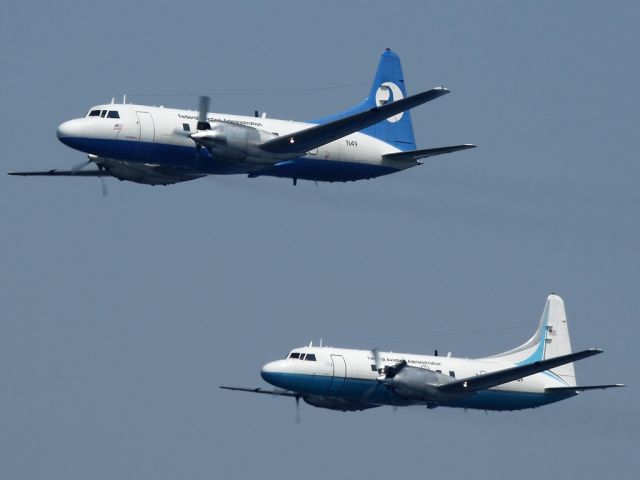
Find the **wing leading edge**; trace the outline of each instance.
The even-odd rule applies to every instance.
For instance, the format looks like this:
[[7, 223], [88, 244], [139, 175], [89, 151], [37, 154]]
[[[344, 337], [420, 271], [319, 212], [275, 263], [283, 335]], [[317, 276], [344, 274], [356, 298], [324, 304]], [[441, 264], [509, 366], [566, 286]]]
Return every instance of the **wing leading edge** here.
[[88, 170], [68, 171], [52, 169], [47, 171], [37, 171], [15, 172], [8, 172], [9, 175], [20, 176], [66, 176], [89, 177], [108, 177], [113, 176], [108, 173], [104, 171], [98, 170]]
[[[487, 389], [560, 366], [569, 363], [602, 353], [601, 349], [592, 348], [586, 350], [535, 362], [528, 364], [505, 369], [489, 373], [466, 378], [437, 387], [439, 391], [452, 394], [457, 394]], [[571, 387], [575, 390], [579, 387]]]
[[272, 395], [279, 396], [296, 397], [300, 397], [300, 395], [290, 391], [286, 390], [267, 389], [258, 387], [254, 388], [239, 387], [225, 386], [221, 386], [218, 388], [234, 391], [240, 391], [252, 393], [256, 393]]
[[411, 96], [334, 121], [305, 129], [267, 141], [260, 145], [261, 150], [277, 154], [286, 154], [303, 153], [326, 144], [350, 134], [364, 129], [395, 115], [447, 94], [449, 90], [443, 87], [439, 87]]

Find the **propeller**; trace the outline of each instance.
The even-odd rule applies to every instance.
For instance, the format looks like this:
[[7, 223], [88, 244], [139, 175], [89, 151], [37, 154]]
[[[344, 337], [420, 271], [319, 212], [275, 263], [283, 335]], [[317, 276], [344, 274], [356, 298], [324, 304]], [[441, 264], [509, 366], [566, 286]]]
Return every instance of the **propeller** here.
[[381, 375], [383, 368], [380, 358], [380, 356], [378, 348], [374, 348], [371, 352], [374, 359], [374, 363], [376, 367], [377, 372]]
[[401, 371], [407, 364], [406, 360], [403, 360], [393, 365], [384, 366], [380, 358], [380, 354], [378, 349], [374, 347], [371, 352], [377, 370], [380, 375], [378, 378], [378, 380], [383, 382], [391, 379]]
[[[92, 163], [95, 164], [99, 171], [104, 173], [106, 170], [104, 166], [96, 161], [97, 156], [89, 155], [87, 161], [83, 162], [72, 167], [71, 170], [72, 175], [76, 174], [85, 168]], [[103, 176], [99, 177], [101, 185], [101, 192], [103, 197], [107, 195], [108, 193], [106, 182]]]
[[208, 130], [211, 128], [207, 118], [209, 109], [210, 101], [210, 97], [206, 96], [199, 96], [199, 115], [198, 119], [197, 130]]
[[87, 166], [92, 163], [93, 163], [93, 161], [90, 157], [87, 161], [83, 162], [72, 167], [71, 170], [72, 174], [74, 174], [82, 170]]
[[[206, 96], [200, 96], [199, 98], [198, 113], [198, 120], [196, 128], [196, 134], [201, 131], [211, 129], [210, 123], [208, 121], [208, 114], [210, 102], [210, 97]], [[194, 141], [196, 145], [196, 161], [197, 161], [202, 145], [196, 139], [197, 135], [191, 134], [190, 136]]]
[[296, 405], [296, 424], [300, 424], [301, 423], [300, 412], [300, 395], [296, 395], [295, 397]]

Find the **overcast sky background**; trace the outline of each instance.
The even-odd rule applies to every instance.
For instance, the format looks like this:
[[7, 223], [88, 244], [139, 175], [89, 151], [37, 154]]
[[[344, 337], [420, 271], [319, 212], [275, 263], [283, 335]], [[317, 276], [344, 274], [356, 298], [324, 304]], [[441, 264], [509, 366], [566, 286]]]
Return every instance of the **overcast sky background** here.
[[[366, 97], [380, 54], [388, 46], [400, 54], [410, 94], [444, 83], [453, 93], [412, 111], [418, 148], [476, 142], [478, 149], [430, 159], [421, 167], [371, 181], [346, 184], [291, 183], [283, 179], [220, 177], [158, 188], [108, 179], [109, 195], [103, 198], [96, 179], [19, 178], [0, 175], [0, 305], [0, 477], [9, 479], [343, 478], [468, 477], [636, 478], [640, 444], [638, 355], [640, 246], [638, 140], [640, 9], [635, 2], [123, 2], [3, 2], [0, 8], [0, 83], [2, 170], [68, 168], [85, 158], [57, 141], [56, 125], [125, 92], [134, 102], [193, 108], [200, 93], [212, 94], [212, 111], [251, 115], [255, 108], [277, 118], [312, 119], [351, 107]], [[294, 400], [222, 391], [218, 385], [266, 386], [259, 376], [260, 366], [311, 340], [338, 346], [429, 353], [435, 348], [461, 356], [489, 355], [520, 344], [533, 333], [549, 291], [565, 298], [574, 349], [600, 346], [606, 353], [576, 365], [581, 384], [626, 382], [628, 389], [592, 392], [540, 409], [511, 413], [412, 408], [343, 413], [302, 406], [302, 424], [295, 424]]]

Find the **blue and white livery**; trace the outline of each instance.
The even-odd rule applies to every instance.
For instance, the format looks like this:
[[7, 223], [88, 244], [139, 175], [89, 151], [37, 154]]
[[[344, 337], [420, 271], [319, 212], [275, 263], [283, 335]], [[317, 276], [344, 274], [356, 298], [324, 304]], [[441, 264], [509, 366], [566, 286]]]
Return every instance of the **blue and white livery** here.
[[419, 159], [475, 147], [469, 144], [417, 150], [409, 110], [448, 93], [447, 88], [439, 87], [408, 97], [399, 57], [387, 49], [382, 56], [368, 97], [357, 107], [337, 115], [310, 122], [298, 122], [266, 118], [266, 115], [251, 117], [208, 112], [209, 98], [201, 97], [199, 111], [147, 106], [127, 103], [98, 105], [91, 108], [85, 117], [64, 122], [58, 127], [57, 136], [65, 145], [88, 154], [88, 160], [82, 167], [93, 163], [97, 169], [85, 170], [81, 168], [32, 172], [12, 172], [11, 175], [34, 176], [69, 176], [110, 177], [151, 185], [166, 185], [210, 175], [245, 174], [251, 178], [265, 176], [289, 178], [295, 183], [298, 179], [333, 182], [342, 182], [373, 178], [403, 170], [421, 164]]
[[620, 384], [585, 386], [577, 385], [573, 362], [603, 352], [594, 348], [572, 353], [563, 299], [552, 293], [548, 298], [537, 330], [533, 336], [521, 346], [503, 353], [484, 358], [474, 359], [386, 352], [309, 346], [293, 349], [285, 359], [272, 362], [262, 366], [261, 377], [278, 389], [231, 387], [220, 387], [226, 389], [292, 397], [318, 407], [344, 411], [356, 411], [385, 405], [398, 406], [421, 405], [431, 408], [441, 406], [488, 410], [518, 410], [537, 407], [572, 397], [583, 391], [625, 386]]

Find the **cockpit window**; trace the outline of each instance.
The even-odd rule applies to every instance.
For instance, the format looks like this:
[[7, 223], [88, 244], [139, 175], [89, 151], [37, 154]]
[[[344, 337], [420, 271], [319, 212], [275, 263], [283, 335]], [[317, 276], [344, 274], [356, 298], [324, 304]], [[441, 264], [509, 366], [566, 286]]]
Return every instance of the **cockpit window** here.
[[305, 359], [305, 355], [306, 354], [302, 353], [300, 355], [300, 360], [304, 360]]
[[307, 354], [305, 358], [306, 361], [316, 361], [316, 357], [315, 354]]
[[100, 116], [100, 110], [91, 110], [88, 115], [88, 117]]
[[300, 354], [297, 352], [292, 352], [294, 353], [290, 353], [289, 358], [296, 358], [296, 359], [300, 357]]
[[107, 115], [107, 118], [120, 118], [118, 111], [109, 111]]
[[104, 118], [107, 112], [107, 110], [102, 110], [100, 116]]

